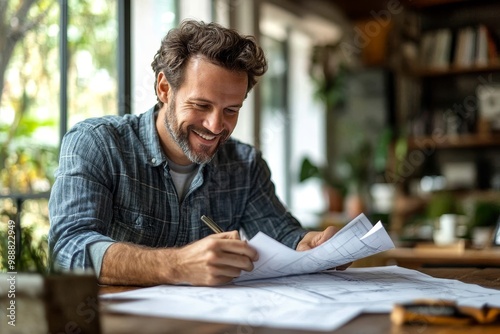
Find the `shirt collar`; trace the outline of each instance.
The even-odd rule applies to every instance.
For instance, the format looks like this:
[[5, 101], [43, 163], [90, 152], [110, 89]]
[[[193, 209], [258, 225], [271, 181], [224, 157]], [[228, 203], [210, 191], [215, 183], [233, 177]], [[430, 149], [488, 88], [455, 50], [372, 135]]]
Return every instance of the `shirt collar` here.
[[147, 163], [150, 165], [155, 167], [160, 165], [166, 161], [166, 158], [163, 152], [161, 147], [159, 138], [156, 127], [156, 120], [157, 112], [154, 106], [144, 113], [143, 117], [140, 118], [139, 129], [139, 137], [145, 149], [146, 153]]

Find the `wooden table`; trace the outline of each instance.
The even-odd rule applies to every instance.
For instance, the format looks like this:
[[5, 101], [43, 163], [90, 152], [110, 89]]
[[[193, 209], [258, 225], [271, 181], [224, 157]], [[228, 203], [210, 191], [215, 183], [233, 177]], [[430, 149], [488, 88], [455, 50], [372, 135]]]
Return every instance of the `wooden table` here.
[[[113, 314], [104, 312], [101, 316], [103, 334], [154, 333], [181, 334], [310, 334], [311, 331], [269, 328], [204, 322], [165, 318], [161, 318], [132, 315]], [[468, 326], [460, 327], [420, 325], [416, 326], [398, 326], [391, 324], [388, 314], [363, 314], [334, 332], [340, 334], [354, 333], [407, 334], [487, 334], [500, 333], [500, 324], [485, 326]], [[434, 277], [456, 279], [467, 283], [477, 284], [489, 288], [500, 289], [500, 268], [477, 269], [473, 268], [433, 268], [419, 270]], [[121, 287], [102, 287], [100, 292], [105, 293], [122, 291], [130, 289]]]
[[414, 269], [418, 269], [424, 267], [462, 267], [489, 268], [493, 267], [500, 268], [500, 247], [478, 250], [480, 249], [466, 249], [454, 248], [434, 247], [401, 248], [397, 248], [386, 251], [367, 258], [360, 261], [356, 265], [367, 266], [396, 265], [407, 268]]

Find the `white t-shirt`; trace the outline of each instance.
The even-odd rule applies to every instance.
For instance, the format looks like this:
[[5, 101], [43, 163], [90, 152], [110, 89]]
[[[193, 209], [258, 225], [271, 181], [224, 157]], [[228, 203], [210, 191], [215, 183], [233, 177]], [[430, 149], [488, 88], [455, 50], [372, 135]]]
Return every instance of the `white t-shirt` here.
[[197, 172], [199, 165], [194, 163], [187, 165], [179, 165], [173, 162], [167, 158], [168, 164], [170, 168], [170, 173], [172, 177], [178, 196], [179, 200], [182, 201], [188, 190], [191, 183]]

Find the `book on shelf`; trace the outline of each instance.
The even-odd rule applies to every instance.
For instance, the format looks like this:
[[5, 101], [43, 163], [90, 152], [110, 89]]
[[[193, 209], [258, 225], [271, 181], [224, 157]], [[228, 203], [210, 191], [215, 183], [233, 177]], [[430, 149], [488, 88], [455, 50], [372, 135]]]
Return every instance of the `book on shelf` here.
[[499, 62], [499, 58], [496, 37], [493, 31], [484, 24], [479, 24], [475, 26], [467, 26], [454, 30], [447, 28], [438, 29], [423, 33], [419, 46], [419, 64], [422, 69], [447, 69], [450, 67], [459, 68], [484, 67]]
[[434, 53], [431, 65], [434, 68], [445, 69], [449, 67], [450, 61], [450, 57], [452, 41], [452, 31], [449, 29], [441, 29], [436, 32], [436, 45], [434, 49]]
[[420, 43], [420, 51], [419, 53], [420, 65], [423, 68], [431, 67], [430, 66], [432, 55], [432, 51], [435, 46], [434, 33], [433, 31], [429, 32], [426, 32], [422, 37]]
[[464, 67], [468, 67], [472, 66], [474, 62], [475, 52], [476, 31], [472, 26], [467, 26], [459, 30], [457, 34], [457, 41], [455, 46], [454, 55], [454, 60], [453, 65], [458, 68]]
[[487, 29], [486, 33], [487, 35], [487, 42], [488, 46], [487, 49], [488, 57], [488, 61], [490, 64], [493, 63], [498, 63], [499, 61], [499, 57], [497, 43], [494, 35], [491, 29]]
[[475, 65], [479, 67], [488, 65], [488, 32], [487, 28], [484, 24], [480, 24], [477, 28], [477, 35], [475, 53]]
[[420, 46], [420, 64], [422, 68], [434, 68], [445, 69], [449, 67], [450, 61], [449, 62], [452, 42], [452, 31], [446, 28], [427, 32], [423, 35]]

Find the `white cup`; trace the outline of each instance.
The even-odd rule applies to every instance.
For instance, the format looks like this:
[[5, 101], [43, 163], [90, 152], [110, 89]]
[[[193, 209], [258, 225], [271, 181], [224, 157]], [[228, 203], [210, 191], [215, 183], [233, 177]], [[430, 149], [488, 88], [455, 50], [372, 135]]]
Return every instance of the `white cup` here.
[[448, 245], [454, 243], [456, 240], [456, 230], [458, 218], [456, 214], [443, 214], [439, 219], [439, 229], [435, 230], [433, 236], [435, 243], [439, 245]]

